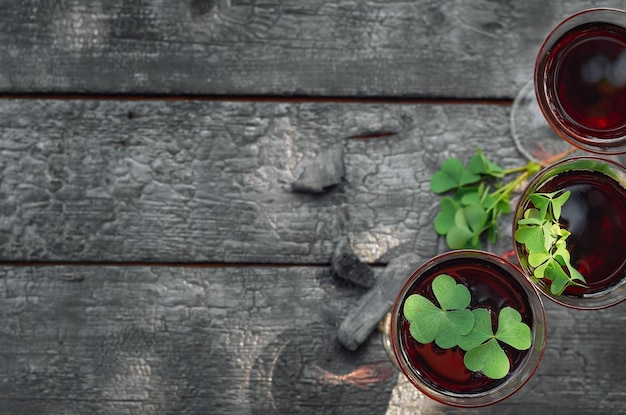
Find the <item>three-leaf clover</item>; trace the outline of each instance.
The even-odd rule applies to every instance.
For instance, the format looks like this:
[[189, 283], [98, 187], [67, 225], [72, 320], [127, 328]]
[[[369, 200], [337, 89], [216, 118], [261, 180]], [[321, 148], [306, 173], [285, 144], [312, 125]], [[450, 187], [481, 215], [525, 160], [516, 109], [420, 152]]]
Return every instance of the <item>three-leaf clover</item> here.
[[432, 281], [432, 289], [439, 307], [423, 296], [418, 294], [410, 295], [406, 300], [403, 307], [404, 316], [410, 323], [410, 332], [413, 338], [424, 345], [434, 341], [440, 348], [447, 349], [457, 345], [462, 335], [469, 334], [474, 325], [474, 316], [468, 308], [471, 300], [470, 291], [463, 284], [457, 284], [454, 278], [445, 274], [440, 274]]
[[510, 362], [500, 343], [505, 343], [518, 350], [528, 350], [533, 342], [530, 327], [522, 321], [521, 313], [510, 307], [505, 307], [499, 311], [497, 331], [493, 333], [490, 311], [484, 308], [468, 309], [472, 297], [466, 286], [457, 283], [454, 278], [446, 274], [440, 274], [432, 281], [432, 289], [440, 308], [420, 294], [412, 294], [406, 300], [403, 307], [404, 316], [410, 323], [409, 331], [413, 338], [424, 345], [434, 341], [440, 348], [447, 349], [457, 346], [465, 352], [463, 360], [466, 368], [472, 371], [480, 371], [486, 376], [493, 379], [501, 379], [509, 373]]
[[467, 335], [460, 337], [459, 346], [466, 351], [464, 358], [464, 364], [470, 371], [482, 371], [485, 376], [494, 379], [501, 379], [509, 373], [510, 367], [510, 362], [499, 342], [506, 343], [518, 350], [526, 350], [530, 348], [532, 340], [530, 327], [522, 321], [520, 313], [511, 307], [503, 307], [498, 316], [498, 328], [494, 335], [492, 327], [491, 314], [489, 310], [482, 308], [472, 310], [475, 322], [472, 330]]

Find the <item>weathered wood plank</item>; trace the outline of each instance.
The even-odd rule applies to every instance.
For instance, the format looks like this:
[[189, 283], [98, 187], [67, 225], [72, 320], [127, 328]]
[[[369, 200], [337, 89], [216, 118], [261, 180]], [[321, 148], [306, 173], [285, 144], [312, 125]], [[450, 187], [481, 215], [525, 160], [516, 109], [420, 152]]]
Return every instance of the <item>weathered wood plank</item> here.
[[[95, 409], [97, 413], [124, 414], [253, 414], [286, 413], [286, 407], [300, 413], [313, 413], [318, 410], [309, 406], [312, 401], [322, 405], [324, 413], [360, 414], [365, 410], [383, 414], [396, 378], [395, 369], [375, 337], [356, 353], [343, 350], [336, 339], [337, 324], [364, 291], [332, 278], [329, 268], [300, 267], [295, 268], [36, 267], [22, 268], [1, 267], [0, 272], [0, 316], [2, 320], [0, 362], [0, 414], [44, 413], [55, 414], [84, 414]], [[367, 379], [358, 387], [335, 378], [364, 366], [374, 370], [376, 377]]]
[[326, 96], [498, 98], [512, 98], [531, 76], [534, 58], [543, 38], [558, 21], [576, 11], [593, 6], [626, 7], [626, 1], [561, 0], [503, 1], [396, 1], [308, 0], [204, 0], [131, 2], [120, 0], [78, 1], [5, 0], [0, 5], [0, 91], [11, 93], [38, 92], [69, 93], [280, 95]]
[[[0, 317], [2, 321], [0, 363], [0, 413], [7, 414], [40, 413], [84, 414], [90, 412], [124, 414], [270, 414], [274, 413], [377, 414], [454, 414], [464, 412], [438, 405], [397, 381], [397, 372], [388, 360], [376, 332], [355, 354], [339, 347], [336, 337], [337, 324], [365, 291], [332, 278], [329, 267], [102, 267], [66, 266], [14, 267], [0, 267]], [[532, 408], [553, 414], [619, 413], [623, 411], [626, 351], [626, 316], [623, 305], [597, 312], [573, 311], [547, 303], [549, 333], [545, 356], [535, 376], [517, 395], [494, 407], [476, 411], [482, 414], [527, 414]]]
[[[436, 254], [437, 239], [432, 227], [438, 200], [428, 191], [428, 181], [443, 159], [454, 154], [467, 160], [477, 146], [506, 167], [523, 164], [509, 133], [509, 106], [496, 105], [380, 105], [304, 103], [300, 104], [187, 101], [116, 101], [0, 100], [0, 258], [7, 260], [49, 261], [270, 262], [297, 263], [330, 263], [335, 246], [346, 239], [362, 260], [387, 262], [390, 255], [416, 251], [426, 256]], [[307, 165], [316, 164], [316, 155], [329, 149], [343, 153], [344, 181], [322, 194], [293, 193], [292, 186]], [[390, 135], [366, 140], [349, 138], [383, 131]]]

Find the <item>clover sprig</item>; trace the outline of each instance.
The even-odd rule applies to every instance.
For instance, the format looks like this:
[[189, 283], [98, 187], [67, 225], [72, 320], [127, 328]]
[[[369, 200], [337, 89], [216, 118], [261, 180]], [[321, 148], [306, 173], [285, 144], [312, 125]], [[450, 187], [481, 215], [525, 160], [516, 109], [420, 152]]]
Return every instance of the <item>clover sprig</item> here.
[[526, 350], [530, 348], [532, 341], [531, 331], [528, 325], [522, 322], [521, 313], [510, 307], [505, 307], [499, 311], [497, 331], [493, 333], [490, 310], [483, 308], [469, 309], [471, 294], [465, 285], [457, 283], [454, 278], [446, 274], [440, 274], [432, 281], [432, 289], [439, 307], [421, 294], [412, 294], [406, 300], [403, 307], [404, 316], [410, 323], [409, 329], [412, 337], [421, 344], [428, 344], [434, 341], [437, 346], [443, 349], [458, 347], [466, 352], [463, 359], [466, 369], [476, 372], [481, 371], [486, 376], [493, 379], [503, 379], [510, 371], [510, 362], [500, 343], [505, 343], [519, 350]]
[[527, 256], [528, 264], [532, 269], [534, 281], [545, 279], [550, 281], [550, 290], [552, 294], [557, 296], [562, 295], [569, 286], [585, 286], [586, 281], [584, 277], [570, 262], [570, 254], [567, 249], [566, 240], [570, 234], [568, 230], [561, 227], [559, 222], [562, 208], [570, 196], [570, 191], [557, 191], [550, 193], [532, 193], [529, 198], [532, 206], [524, 210], [523, 217], [517, 221], [517, 229], [514, 235], [515, 240], [524, 246]]
[[[445, 235], [447, 244], [450, 249], [472, 248], [477, 249], [482, 248], [481, 236], [487, 232], [490, 241], [494, 243], [498, 235], [498, 227], [497, 222], [500, 215], [511, 212], [510, 195], [520, 183], [540, 169], [540, 165], [532, 161], [521, 167], [505, 170], [488, 159], [483, 153], [481, 149], [477, 148], [476, 152], [469, 161], [467, 167], [457, 158], [453, 157], [444, 160], [440, 168], [432, 177], [430, 183], [431, 191], [437, 194], [449, 194], [441, 199], [439, 212], [436, 217], [434, 224], [436, 232], [441, 235]], [[504, 177], [515, 173], [520, 173], [518, 177], [505, 184], [501, 181]]]

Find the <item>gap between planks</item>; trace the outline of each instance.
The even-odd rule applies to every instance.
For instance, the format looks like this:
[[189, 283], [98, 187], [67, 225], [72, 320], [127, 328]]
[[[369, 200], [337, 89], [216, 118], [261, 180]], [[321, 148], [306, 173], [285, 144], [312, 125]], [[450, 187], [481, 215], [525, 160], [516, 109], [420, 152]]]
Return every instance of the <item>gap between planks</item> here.
[[377, 96], [363, 97], [339, 96], [307, 96], [233, 95], [195, 95], [139, 94], [135, 95], [115, 94], [75, 94], [14, 93], [10, 94], [0, 94], [0, 99], [47, 100], [111, 100], [134, 101], [180, 101], [189, 100], [193, 101], [250, 102], [304, 103], [335, 103], [358, 104], [396, 104], [401, 105], [424, 104], [454, 104], [465, 105], [470, 104], [511, 106], [514, 100], [507, 98], [477, 98], [469, 99], [465, 98], [439, 97], [426, 98], [410, 97]]
[[[94, 267], [168, 267], [191, 268], [284, 268], [301, 267], [318, 268], [331, 267], [332, 263], [243, 263], [199, 262], [185, 262], [181, 263], [175, 262], [158, 262], [154, 261], [140, 262], [131, 262], [85, 261], [80, 261], [76, 262], [70, 261], [5, 261], [0, 261], [0, 267], [54, 267], [59, 266]], [[384, 268], [387, 264], [373, 263], [366, 264], [373, 268]]]

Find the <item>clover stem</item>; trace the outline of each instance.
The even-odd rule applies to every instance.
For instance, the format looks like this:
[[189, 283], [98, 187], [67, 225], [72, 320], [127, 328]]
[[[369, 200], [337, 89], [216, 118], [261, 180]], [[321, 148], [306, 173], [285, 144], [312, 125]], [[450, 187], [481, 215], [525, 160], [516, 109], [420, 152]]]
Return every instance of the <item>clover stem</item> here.
[[[526, 164], [526, 165], [508, 169], [503, 170], [503, 173], [506, 175], [519, 172], [525, 172], [534, 173], [538, 171], [542, 168], [542, 164], [534, 162], [535, 161], [531, 161]], [[558, 157], [563, 157], [567, 155], [566, 153], [561, 153]]]
[[506, 175], [523, 171], [527, 171], [530, 163], [528, 163], [528, 164], [514, 168], [508, 169], [503, 170], [503, 173]]
[[490, 206], [486, 210], [486, 212], [490, 212], [499, 202], [507, 196], [521, 183], [530, 175], [530, 171], [526, 170], [525, 172], [520, 175], [514, 180], [510, 182], [506, 185], [495, 191], [492, 195], [499, 195]]

